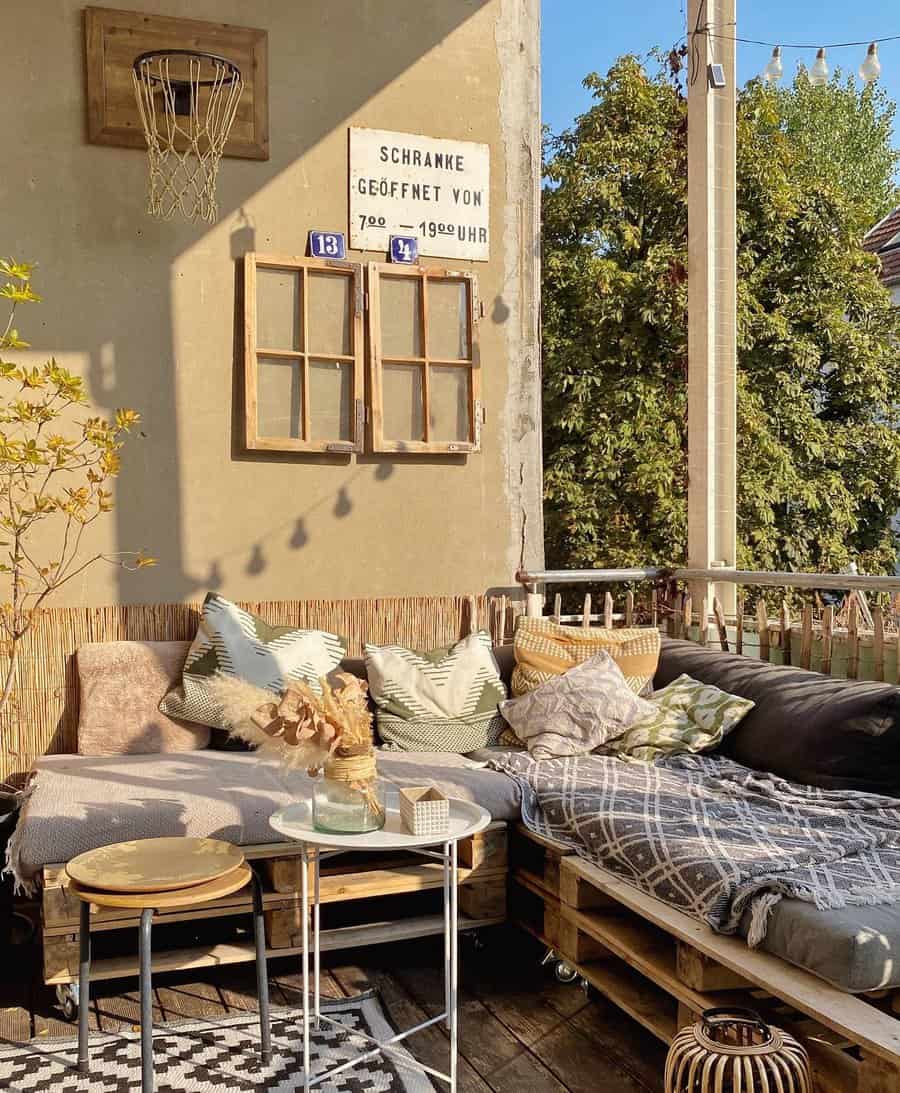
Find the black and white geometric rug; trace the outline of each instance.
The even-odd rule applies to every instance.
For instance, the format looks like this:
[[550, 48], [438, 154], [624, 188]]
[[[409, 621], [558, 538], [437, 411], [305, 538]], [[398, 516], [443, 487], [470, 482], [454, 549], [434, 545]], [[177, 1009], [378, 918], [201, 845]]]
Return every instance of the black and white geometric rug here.
[[[153, 1044], [157, 1093], [291, 1093], [302, 1088], [302, 1010], [272, 1008], [273, 1060], [264, 1068], [259, 1058], [259, 1019], [253, 1013], [174, 1026], [156, 1026]], [[113, 1034], [92, 1034], [90, 1041], [91, 1074], [82, 1078], [74, 1070], [77, 1053], [76, 1040], [62, 1040], [0, 1048], [0, 1089], [14, 1093], [140, 1093], [140, 1033], [130, 1031]], [[313, 1087], [326, 1093], [435, 1093], [435, 1088], [426, 1075], [395, 1063], [383, 1053]], [[323, 1000], [323, 1012], [351, 1028], [383, 1041], [394, 1034], [375, 992], [344, 1000]], [[311, 1042], [311, 1075], [365, 1053], [372, 1045], [324, 1023]]]

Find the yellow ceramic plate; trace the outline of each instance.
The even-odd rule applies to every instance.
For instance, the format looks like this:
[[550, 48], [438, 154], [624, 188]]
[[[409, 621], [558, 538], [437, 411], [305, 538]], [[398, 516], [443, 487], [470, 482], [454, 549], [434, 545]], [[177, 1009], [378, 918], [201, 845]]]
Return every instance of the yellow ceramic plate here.
[[224, 841], [204, 838], [166, 837], [118, 843], [88, 851], [72, 859], [65, 868], [69, 876], [81, 885], [102, 891], [136, 893], [169, 891], [209, 882], [238, 868], [244, 859], [241, 849]]

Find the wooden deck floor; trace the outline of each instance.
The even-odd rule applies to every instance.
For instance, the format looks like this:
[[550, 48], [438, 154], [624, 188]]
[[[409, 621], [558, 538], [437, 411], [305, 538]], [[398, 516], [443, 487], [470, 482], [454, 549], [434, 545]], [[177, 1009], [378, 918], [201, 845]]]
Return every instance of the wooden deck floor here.
[[[510, 927], [484, 931], [481, 951], [465, 940], [461, 945], [460, 1044], [460, 1092], [467, 1093], [658, 1093], [662, 1090], [664, 1048], [657, 1040], [600, 997], [588, 999], [577, 986], [558, 985], [549, 970], [539, 967], [540, 949], [530, 937]], [[429, 940], [323, 955], [323, 994], [342, 996], [377, 987], [395, 1027], [408, 1027], [439, 1011], [442, 1004], [442, 960], [439, 942]], [[40, 983], [37, 946], [14, 949], [0, 972], [0, 1038], [16, 1041], [74, 1036], [74, 1027], [62, 1019], [54, 994]], [[175, 1023], [198, 1016], [213, 1017], [255, 1008], [255, 979], [252, 964], [196, 972], [192, 976], [160, 975], [155, 986], [154, 1021]], [[137, 983], [130, 981], [99, 984], [91, 1009], [91, 1028], [112, 1031], [138, 1022]], [[299, 1005], [297, 960], [270, 961], [272, 1005]], [[407, 1041], [414, 1053], [426, 1063], [446, 1067], [447, 1036], [440, 1026], [432, 1026]]]

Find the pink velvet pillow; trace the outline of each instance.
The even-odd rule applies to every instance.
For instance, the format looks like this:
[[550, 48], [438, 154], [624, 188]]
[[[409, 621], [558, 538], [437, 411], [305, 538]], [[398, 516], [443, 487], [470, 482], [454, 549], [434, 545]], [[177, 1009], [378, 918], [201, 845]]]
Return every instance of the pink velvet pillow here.
[[158, 711], [159, 702], [171, 687], [179, 681], [190, 641], [149, 642], [117, 641], [84, 644], [77, 652], [80, 697], [79, 703], [78, 753], [84, 755], [102, 755], [196, 751], [208, 746], [211, 732], [206, 726], [174, 719]]

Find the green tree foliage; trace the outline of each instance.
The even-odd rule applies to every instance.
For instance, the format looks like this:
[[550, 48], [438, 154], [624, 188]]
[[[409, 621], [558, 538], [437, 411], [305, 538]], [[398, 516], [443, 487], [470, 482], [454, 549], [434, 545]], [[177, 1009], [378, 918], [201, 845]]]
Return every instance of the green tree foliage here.
[[[790, 89], [774, 90], [753, 81], [740, 93], [738, 111], [739, 567], [769, 569], [835, 569], [854, 559], [865, 572], [892, 571], [898, 547], [890, 518], [900, 505], [900, 435], [893, 426], [900, 397], [900, 317], [878, 280], [877, 262], [861, 248], [861, 235], [898, 200], [893, 180], [897, 157], [889, 145], [893, 110], [878, 89], [859, 90], [838, 75], [824, 88], [812, 88], [801, 74]], [[686, 102], [667, 65], [625, 56], [604, 76], [587, 77], [596, 102], [569, 131], [547, 141], [543, 221], [545, 498], [547, 552], [552, 565], [581, 567], [684, 562], [686, 539], [686, 311], [687, 301]]]

